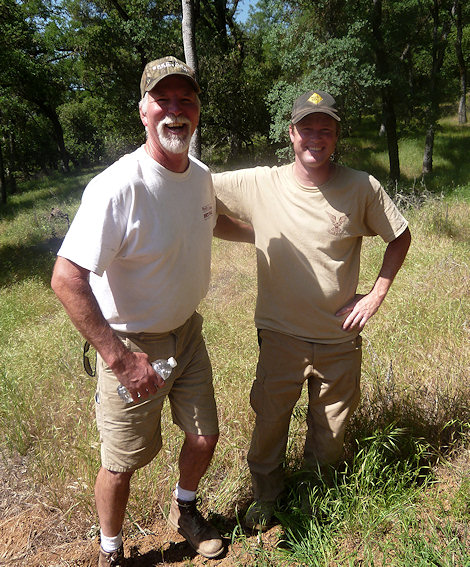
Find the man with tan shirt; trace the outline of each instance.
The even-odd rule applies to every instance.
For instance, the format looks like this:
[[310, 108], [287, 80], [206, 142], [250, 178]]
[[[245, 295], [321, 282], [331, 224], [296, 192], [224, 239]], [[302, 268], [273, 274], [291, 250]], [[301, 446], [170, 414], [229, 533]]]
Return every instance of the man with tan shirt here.
[[[259, 335], [260, 350], [256, 376], [251, 393], [251, 404], [257, 417], [247, 461], [252, 475], [254, 501], [245, 518], [246, 527], [260, 529], [270, 524], [275, 504], [283, 489], [283, 466], [292, 411], [300, 396], [303, 385], [307, 380], [309, 399], [304, 457], [305, 468], [310, 469], [336, 464], [342, 458], [345, 428], [360, 399], [361, 340], [360, 333], [369, 319], [377, 312], [406, 256], [411, 239], [407, 223], [378, 181], [367, 173], [336, 164], [332, 160], [339, 134], [340, 119], [334, 98], [326, 92], [316, 90], [303, 94], [294, 103], [289, 130], [296, 161], [283, 167], [258, 167], [213, 175], [218, 211], [251, 223], [254, 229], [257, 252], [258, 290], [255, 320]], [[357, 295], [362, 237], [380, 235], [388, 244], [378, 276], [368, 295]]]

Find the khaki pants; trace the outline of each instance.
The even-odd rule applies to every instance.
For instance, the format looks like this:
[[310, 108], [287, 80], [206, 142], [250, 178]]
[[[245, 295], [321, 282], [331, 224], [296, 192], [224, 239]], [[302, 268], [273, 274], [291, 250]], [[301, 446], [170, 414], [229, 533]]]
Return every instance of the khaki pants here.
[[342, 457], [345, 428], [360, 399], [361, 337], [338, 344], [309, 343], [274, 331], [260, 330], [260, 352], [256, 376], [251, 392], [251, 405], [256, 414], [256, 421], [248, 457], [248, 462], [252, 476], [254, 496], [255, 500], [274, 501], [283, 490], [283, 470], [290, 420], [294, 407], [300, 396], [304, 382], [308, 381], [309, 404], [307, 418], [308, 429], [305, 442], [304, 455], [305, 466], [309, 468], [327, 464], [334, 464]]

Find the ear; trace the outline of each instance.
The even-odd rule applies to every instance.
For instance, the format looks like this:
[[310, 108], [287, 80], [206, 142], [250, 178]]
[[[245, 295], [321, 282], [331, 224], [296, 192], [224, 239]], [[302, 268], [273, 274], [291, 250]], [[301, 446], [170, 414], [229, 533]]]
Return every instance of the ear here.
[[141, 120], [145, 128], [148, 124], [148, 120], [146, 114], [144, 114], [141, 107], [139, 107], [139, 111]]
[[291, 142], [294, 143], [294, 131], [295, 127], [291, 122], [289, 125], [289, 134]]

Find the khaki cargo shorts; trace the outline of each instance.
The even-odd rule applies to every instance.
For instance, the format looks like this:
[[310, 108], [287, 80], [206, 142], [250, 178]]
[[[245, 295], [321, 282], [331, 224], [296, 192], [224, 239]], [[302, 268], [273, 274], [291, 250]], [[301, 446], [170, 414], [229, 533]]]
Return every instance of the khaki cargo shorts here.
[[154, 458], [162, 447], [161, 424], [161, 413], [164, 401], [168, 396], [173, 421], [182, 431], [198, 435], [218, 435], [218, 421], [212, 379], [211, 365], [201, 332], [202, 326], [202, 317], [196, 312], [186, 323], [177, 329], [164, 334], [142, 333], [120, 335], [125, 345], [133, 352], [145, 352], [151, 360], [166, 359], [172, 356], [176, 358], [178, 364], [173, 370], [164, 387], [159, 389], [157, 393], [144, 401], [127, 404], [118, 396], [117, 389], [119, 381], [98, 354], [97, 361], [97, 372], [98, 380], [95, 398], [96, 420], [100, 437], [102, 466], [108, 470], [116, 472], [129, 472], [145, 466]]

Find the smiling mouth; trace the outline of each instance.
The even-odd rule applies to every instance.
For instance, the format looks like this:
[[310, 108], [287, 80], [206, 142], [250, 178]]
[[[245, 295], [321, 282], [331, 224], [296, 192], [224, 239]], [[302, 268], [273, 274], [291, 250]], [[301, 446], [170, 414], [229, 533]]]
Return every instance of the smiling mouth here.
[[183, 132], [186, 128], [187, 124], [179, 122], [174, 122], [176, 123], [170, 123], [165, 125], [165, 128], [171, 132], [175, 134], [179, 134]]

